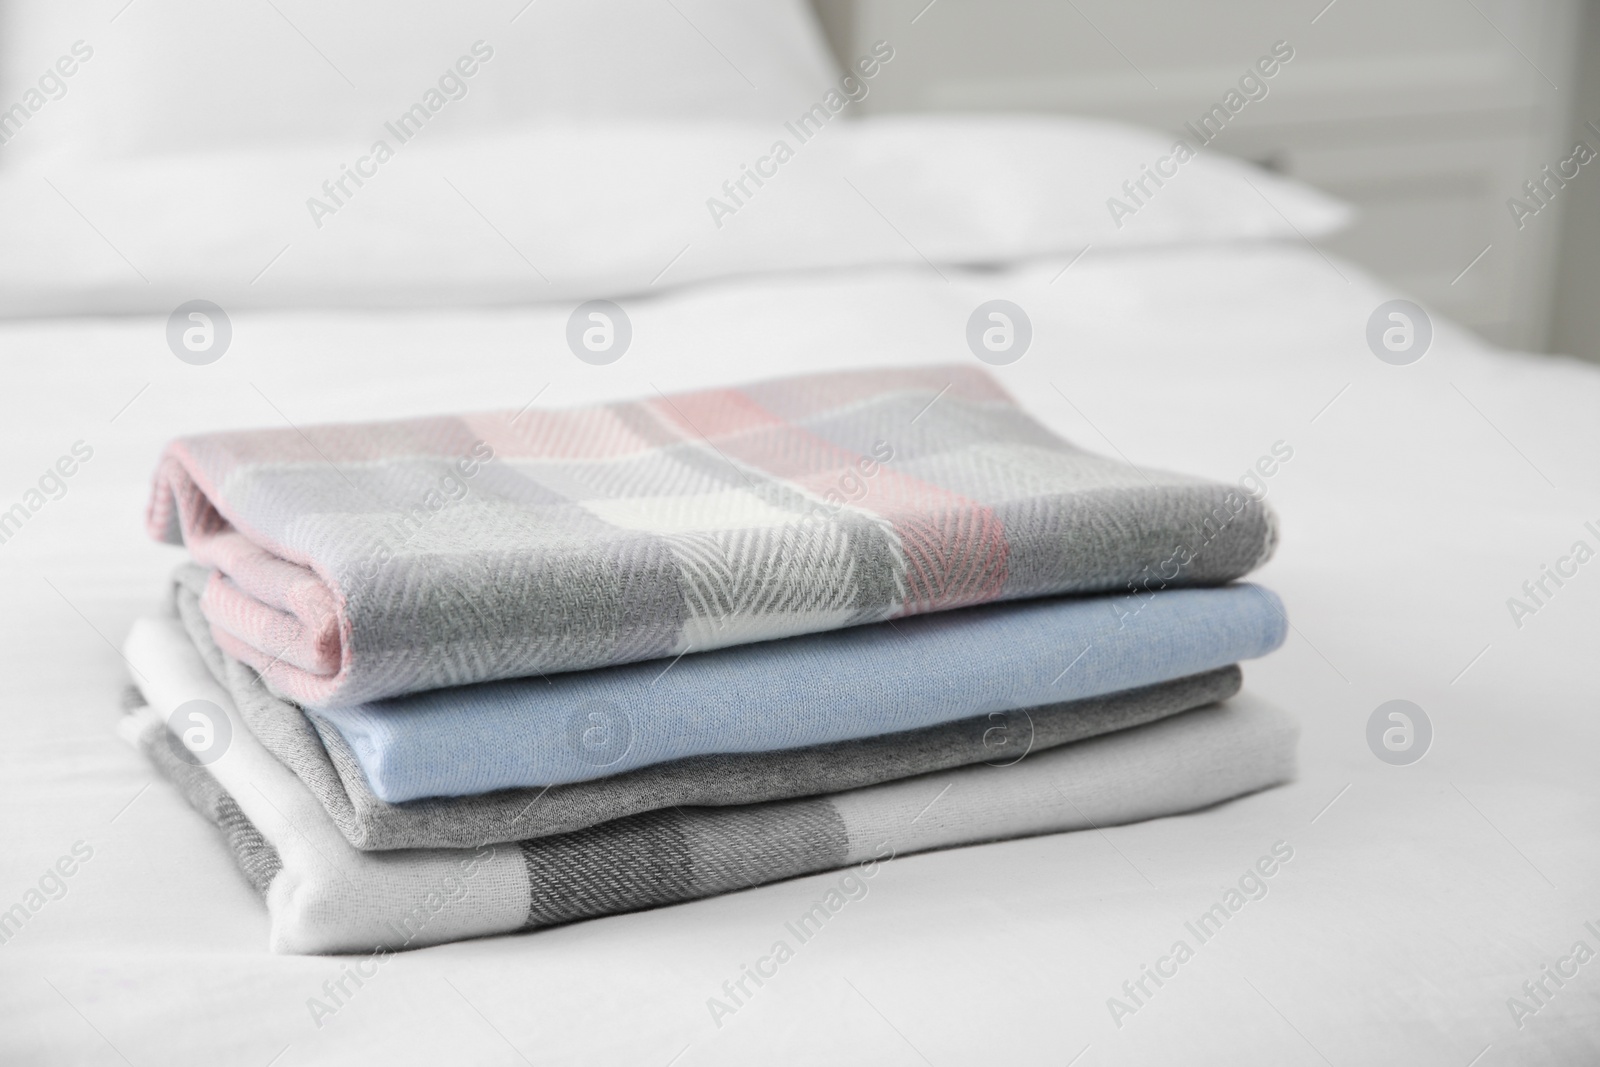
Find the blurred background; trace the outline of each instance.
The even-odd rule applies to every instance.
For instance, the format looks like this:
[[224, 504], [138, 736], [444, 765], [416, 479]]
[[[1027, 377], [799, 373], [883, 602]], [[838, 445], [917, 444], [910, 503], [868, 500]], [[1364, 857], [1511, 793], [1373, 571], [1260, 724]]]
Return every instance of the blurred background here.
[[[1565, 569], [1600, 556], [1600, 367], [1540, 351], [1600, 360], [1600, 157], [1599, 0], [0, 0], [0, 554], [0, 655], [11, 728], [0, 763], [0, 914], [81, 838], [95, 863], [0, 952], [0, 1063], [309, 1064], [568, 1063], [918, 1062], [911, 1041], [941, 1063], [1600, 1064], [1600, 985], [1592, 974], [1525, 1021], [1506, 1004], [1591, 922], [1599, 932], [1600, 568]], [[1232, 482], [1270, 469], [1283, 544], [1261, 576], [1295, 621], [1283, 650], [1247, 667], [1248, 687], [1302, 722], [1298, 782], [1188, 817], [928, 856], [901, 866], [727, 1030], [703, 1001], [814, 898], [805, 880], [712, 902], [410, 955], [328, 1026], [307, 1004], [343, 961], [265, 955], [272, 919], [214, 832], [115, 732], [130, 671], [118, 651], [135, 621], [160, 610], [178, 551], [145, 531], [151, 472], [174, 435], [497, 410], [532, 413], [794, 373], [941, 361], [985, 368], [1051, 431], [1093, 453]], [[1304, 851], [1285, 880], [1126, 1029], [1106, 1000], [1277, 839]], [[1184, 135], [1273, 50], [1294, 53], [1147, 214], [1115, 231], [1105, 199], [1171, 143], [1115, 124]], [[884, 41], [894, 52], [827, 130], [724, 227], [706, 204]], [[1438, 725], [1426, 760], [1395, 767], [1368, 729], [1391, 700], [1411, 701]], [[1003, 363], [972, 334], [999, 298], [1026, 310], [1030, 339]], [[603, 353], [579, 340], [587, 300], [622, 300], [627, 341]], [[1396, 348], [1378, 340], [1403, 297], [1434, 321]], [[400, 153], [334, 197], [380, 137]], [[1106, 123], [999, 121], [1013, 112], [1102, 117]], [[427, 103], [426, 132], [391, 129]], [[1318, 193], [1356, 205], [1353, 226]], [[1030, 468], [983, 468], [1023, 485]]]
[[[1298, 0], [1294, 5], [1255, 0], [812, 0], [826, 39], [788, 14], [795, 39], [846, 64], [886, 39], [897, 51], [852, 114], [934, 111], [1036, 111], [1109, 117], [1177, 134], [1219, 100], [1254, 60], [1282, 40], [1295, 52], [1264, 98], [1237, 115], [1211, 146], [1322, 188], [1360, 208], [1357, 224], [1325, 242], [1404, 292], [1503, 346], [1600, 358], [1600, 178], [1573, 156], [1578, 145], [1600, 152], [1600, 0]], [[480, 32], [508, 56], [471, 85], [471, 106], [452, 106], [449, 127], [460, 134], [555, 113], [663, 117], [684, 98], [651, 89], [671, 80], [674, 50], [721, 72], [727, 83], [695, 111], [735, 118], [790, 113], [805, 105], [749, 78], [738, 63], [760, 49], [708, 3], [636, 4], [612, 26], [618, 70], [559, 44], [595, 20], [548, 0], [467, 0], [451, 5], [403, 4], [376, 20], [369, 5], [319, 5], [303, 0], [82, 0], [0, 0], [0, 109], [26, 97], [78, 41], [93, 54], [70, 79], [52, 79], [26, 127], [0, 117], [0, 169], [65, 154], [120, 155], [259, 147], [338, 138], [363, 144], [436, 68]]]
[[[1265, 100], [1244, 109], [1211, 146], [1310, 183], [1359, 206], [1359, 219], [1325, 244], [1500, 345], [1600, 358], [1600, 165], [1581, 166], [1563, 189], [1542, 175], [1570, 158], [1578, 141], [1600, 152], [1600, 2], [1573, 0], [1307, 0], [1293, 4], [1245, 0], [815, 0], [836, 53], [854, 55], [878, 37], [906, 42], [863, 106], [864, 111], [1035, 110], [1105, 116], [1173, 132], [1202, 115], [1272, 41], [1288, 40], [1296, 54]], [[1530, 200], [1524, 182], [1546, 180], [1548, 208]], [[1518, 228], [1508, 199], [1539, 209]]]

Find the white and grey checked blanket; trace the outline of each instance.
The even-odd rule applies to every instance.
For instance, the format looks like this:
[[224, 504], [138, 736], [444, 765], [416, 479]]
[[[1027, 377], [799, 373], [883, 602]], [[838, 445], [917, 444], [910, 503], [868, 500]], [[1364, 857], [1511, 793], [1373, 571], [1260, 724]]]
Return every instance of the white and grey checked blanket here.
[[1235, 486], [1133, 468], [1066, 444], [1029, 417], [985, 373], [964, 366], [834, 373], [573, 410], [477, 414], [382, 423], [205, 434], [173, 441], [160, 462], [148, 515], [148, 529], [214, 570], [200, 602], [219, 647], [259, 671], [274, 690], [310, 707], [335, 707], [425, 689], [625, 663], [1011, 598], [1227, 582], [1263, 563], [1276, 541], [1271, 511]]
[[[816, 797], [735, 806], [670, 808], [634, 815], [569, 833], [479, 847], [360, 851], [348, 842], [306, 785], [253, 737], [175, 619], [138, 620], [124, 648], [146, 702], [128, 715], [126, 732], [203, 813], [221, 826], [243, 870], [264, 894], [271, 920], [270, 948], [285, 953], [383, 952], [562, 923], [706, 897], [816, 872], [851, 868], [843, 877], [870, 877], [881, 864], [911, 853], [989, 841], [1110, 825], [1190, 811], [1283, 782], [1293, 775], [1297, 726], [1287, 714], [1248, 696], [1039, 753], [1008, 765], [979, 764]], [[171, 711], [190, 699], [209, 699], [231, 719], [234, 737], [226, 752], [209, 766], [196, 765], [165, 723]], [[836, 908], [821, 887], [821, 921]]]

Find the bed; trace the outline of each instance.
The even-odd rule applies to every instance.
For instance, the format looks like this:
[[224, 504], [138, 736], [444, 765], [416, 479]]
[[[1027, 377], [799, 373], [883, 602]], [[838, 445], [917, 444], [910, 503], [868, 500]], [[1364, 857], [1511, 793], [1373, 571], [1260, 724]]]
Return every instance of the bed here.
[[[9, 727], [0, 783], [7, 818], [0, 909], [17, 902], [50, 870], [73, 872], [0, 948], [0, 1060], [9, 1063], [733, 1063], [737, 1062], [1070, 1063], [1588, 1063], [1600, 1058], [1600, 868], [1594, 637], [1599, 616], [1600, 370], [1572, 360], [1499, 351], [1439, 319], [1421, 359], [1395, 364], [1369, 344], [1369, 321], [1400, 294], [1316, 246], [1342, 212], [1314, 193], [1223, 162], [1154, 199], [1142, 237], [1104, 219], [1105, 181], [1158, 142], [1130, 131], [950, 120], [862, 128], [807, 155], [750, 206], [748, 232], [722, 243], [704, 204], [751, 142], [737, 115], [651, 165], [698, 191], [679, 219], [643, 197], [631, 208], [660, 226], [611, 259], [632, 342], [604, 365], [576, 359], [566, 340], [573, 305], [601, 284], [580, 270], [582, 241], [542, 262], [536, 235], [551, 217], [517, 212], [503, 188], [445, 201], [482, 229], [418, 218], [403, 262], [384, 243], [395, 218], [379, 210], [323, 252], [248, 277], [280, 244], [272, 217], [202, 248], [163, 238], [162, 174], [244, 175], [195, 183], [203, 191], [299, 180], [310, 163], [276, 152], [282, 172], [263, 172], [246, 149], [126, 164], [139, 186], [68, 166], [0, 176], [9, 197], [70, 198], [95, 234], [11, 216], [0, 337], [8, 379], [0, 507], [25, 506], [0, 548]], [[193, 430], [585, 402], [819, 369], [967, 360], [973, 309], [998, 298], [1026, 309], [1033, 339], [1022, 356], [989, 369], [1034, 415], [1074, 442], [1136, 464], [1235, 480], [1258, 470], [1282, 522], [1279, 552], [1258, 577], [1285, 601], [1293, 629], [1284, 649], [1246, 667], [1246, 685], [1301, 721], [1300, 775], [1292, 784], [1182, 817], [897, 859], [730, 1018], [706, 1005], [830, 879], [823, 874], [686, 905], [406, 953], [387, 960], [331, 1018], [308, 1013], [307, 1000], [346, 976], [348, 958], [269, 956], [264, 909], [208, 826], [117, 735], [123, 635], [159, 598], [177, 554], [141, 529], [149, 473], [165, 439]], [[170, 307], [203, 296], [227, 308], [232, 341], [212, 363], [183, 362], [167, 344]], [[980, 127], [1038, 140], [997, 202], [959, 191], [1000, 188], [998, 170], [942, 182]], [[1395, 766], [1368, 744], [1374, 711], [1395, 698], [1414, 702], [1432, 726], [1425, 757]], [[1178, 962], [1172, 944], [1263, 856], [1278, 861], [1267, 890]], [[460, 142], [497, 174], [572, 134], [543, 130]], [[114, 275], [147, 255], [170, 255], [146, 282]], [[644, 133], [609, 140], [620, 160]], [[668, 262], [686, 234], [702, 251]]]

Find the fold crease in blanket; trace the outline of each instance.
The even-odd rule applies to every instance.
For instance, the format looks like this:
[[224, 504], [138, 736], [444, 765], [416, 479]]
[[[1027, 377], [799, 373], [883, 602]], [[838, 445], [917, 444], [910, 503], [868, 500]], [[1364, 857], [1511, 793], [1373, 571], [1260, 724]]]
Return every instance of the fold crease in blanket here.
[[[131, 731], [148, 752], [167, 734], [166, 715], [188, 699], [210, 699], [232, 722], [234, 739], [220, 758], [175, 782], [192, 800], [204, 774], [233, 799], [262, 842], [275, 850], [282, 864], [266, 888], [273, 950], [294, 953], [356, 952], [414, 947], [675, 903], [847, 865], [868, 865], [925, 850], [1108, 825], [1190, 811], [1285, 781], [1292, 775], [1297, 727], [1286, 714], [1247, 695], [1138, 727], [1033, 754], [1009, 766], [975, 765], [819, 797], [730, 807], [670, 809], [632, 816], [571, 833], [474, 849], [417, 849], [365, 853], [346, 842], [311, 791], [254, 738], [175, 619], [143, 619], [136, 623], [124, 648], [149, 707], [135, 710]], [[234, 849], [257, 848], [253, 838], [233, 835]]]
[[186, 547], [212, 573], [199, 601], [220, 648], [262, 672], [272, 689], [310, 707], [338, 707], [421, 690], [613, 665], [1036, 595], [1221, 584], [1246, 574], [1269, 557], [1277, 537], [1271, 511], [1235, 486], [1136, 468], [1077, 449], [1032, 420], [985, 374], [971, 367], [934, 367], [832, 373], [575, 410], [488, 413], [382, 423], [212, 433], [170, 443], [158, 466], [146, 524], [154, 536]]

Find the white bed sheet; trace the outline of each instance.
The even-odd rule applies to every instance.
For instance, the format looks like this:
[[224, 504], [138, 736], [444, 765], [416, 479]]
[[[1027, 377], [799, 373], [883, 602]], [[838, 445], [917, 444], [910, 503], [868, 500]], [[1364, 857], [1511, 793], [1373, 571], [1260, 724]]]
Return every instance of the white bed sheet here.
[[[166, 350], [161, 318], [13, 322], [0, 327], [7, 377], [0, 507], [7, 506], [79, 438], [95, 456], [0, 552], [1, 631], [10, 742], [0, 752], [6, 847], [0, 855], [0, 908], [9, 907], [80, 839], [95, 855], [0, 953], [0, 1061], [11, 1063], [255, 1064], [868, 1062], [1410, 1064], [1594, 1063], [1600, 1056], [1600, 961], [1586, 964], [1519, 1030], [1506, 1003], [1581, 938], [1600, 950], [1600, 814], [1594, 770], [1600, 563], [1588, 564], [1518, 630], [1504, 602], [1600, 519], [1600, 369], [1566, 360], [1496, 353], [1443, 322], [1426, 358], [1407, 368], [1379, 363], [1362, 340], [1368, 313], [1394, 293], [1305, 246], [1246, 245], [1086, 257], [989, 273], [909, 269], [743, 281], [631, 304], [633, 349], [607, 368], [580, 364], [562, 345], [566, 308], [400, 313], [236, 313], [233, 348], [214, 366], [188, 367]], [[1037, 415], [1087, 447], [1233, 480], [1281, 440], [1295, 452], [1269, 482], [1284, 542], [1260, 578], [1284, 596], [1295, 628], [1285, 649], [1246, 668], [1247, 686], [1301, 717], [1303, 770], [1295, 784], [1190, 816], [896, 860], [720, 1028], [705, 1003], [770, 945], [831, 879], [824, 875], [673, 908], [405, 954], [390, 961], [318, 1028], [306, 1005], [349, 961], [267, 955], [265, 914], [213, 831], [113, 733], [125, 668], [113, 646], [159, 596], [176, 551], [147, 542], [140, 527], [148, 475], [164, 438], [197, 429], [577, 402], [835, 366], [965, 359], [966, 316], [994, 296], [1020, 303], [1034, 320], [1033, 349], [996, 375]], [[1377, 704], [1399, 696], [1425, 707], [1437, 736], [1421, 763], [1391, 768], [1366, 749], [1365, 723]], [[1279, 840], [1295, 858], [1207, 945], [1184, 929]], [[1106, 1002], [1181, 937], [1197, 951], [1135, 1014], [1115, 1025]]]

